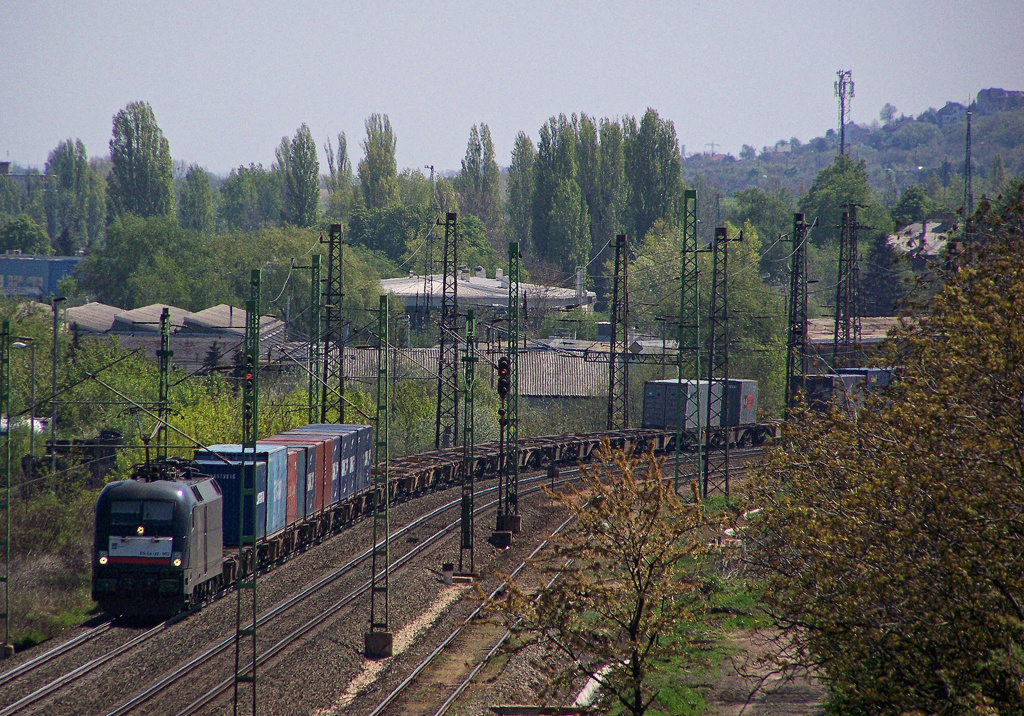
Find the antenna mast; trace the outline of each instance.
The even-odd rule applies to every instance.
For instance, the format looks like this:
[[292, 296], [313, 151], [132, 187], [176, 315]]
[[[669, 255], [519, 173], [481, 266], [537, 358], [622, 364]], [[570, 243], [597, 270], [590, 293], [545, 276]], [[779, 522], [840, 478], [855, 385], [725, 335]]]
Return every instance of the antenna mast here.
[[839, 70], [837, 73], [838, 80], [834, 83], [835, 94], [839, 99], [839, 124], [840, 146], [840, 155], [844, 155], [846, 151], [845, 134], [845, 126], [849, 121], [850, 105], [850, 101], [854, 96], [854, 84], [852, 78], [852, 71], [848, 70]]

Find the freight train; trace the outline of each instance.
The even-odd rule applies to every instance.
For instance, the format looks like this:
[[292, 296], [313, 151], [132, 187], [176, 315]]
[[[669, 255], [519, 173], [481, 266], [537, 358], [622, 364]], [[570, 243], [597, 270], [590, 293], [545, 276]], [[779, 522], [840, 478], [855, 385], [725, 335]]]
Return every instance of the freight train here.
[[[97, 497], [92, 596], [107, 614], [125, 616], [167, 616], [198, 605], [217, 595], [254, 569], [264, 569], [335, 533], [370, 510], [383, 496], [371, 482], [372, 429], [362, 425], [310, 425], [259, 441], [256, 450], [256, 524], [252, 524], [252, 503], [247, 501], [244, 521], [240, 504], [243, 480], [251, 489], [252, 461], [243, 465], [241, 445], [216, 445], [196, 452], [192, 461], [172, 460], [137, 467], [131, 479], [108, 484]], [[390, 499], [397, 500], [460, 483], [468, 469], [480, 477], [498, 474], [503, 458], [497, 442], [477, 444], [472, 462], [468, 464], [460, 447], [425, 452], [391, 461], [387, 488]], [[605, 432], [521, 439], [518, 460], [522, 471], [587, 462], [604, 439], [614, 448], [673, 452], [676, 430], [662, 426]], [[722, 442], [761, 444], [776, 428], [752, 423], [712, 429]], [[242, 537], [256, 536], [256, 546], [241, 548]], [[682, 449], [688, 449], [697, 436], [685, 432]]]

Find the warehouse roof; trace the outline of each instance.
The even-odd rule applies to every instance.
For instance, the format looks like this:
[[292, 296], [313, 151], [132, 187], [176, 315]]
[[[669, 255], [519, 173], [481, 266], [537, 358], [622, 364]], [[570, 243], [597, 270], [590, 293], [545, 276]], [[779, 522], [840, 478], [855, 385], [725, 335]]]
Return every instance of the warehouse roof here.
[[887, 238], [888, 245], [896, 250], [914, 257], [934, 257], [940, 255], [944, 249], [949, 239], [949, 235], [958, 228], [957, 224], [947, 222], [927, 221], [909, 224]]
[[[196, 370], [203, 366], [208, 356], [215, 352], [222, 356], [221, 363], [232, 360], [233, 354], [241, 348], [244, 342], [246, 311], [223, 304], [194, 313], [174, 306], [155, 304], [131, 310], [127, 310], [92, 301], [86, 305], [65, 309], [67, 325], [81, 336], [109, 336], [116, 339], [121, 347], [127, 349], [144, 349], [150, 358], [155, 358], [160, 343], [159, 324], [163, 309], [167, 308], [170, 312], [172, 363], [185, 370]], [[273, 352], [285, 340], [284, 323], [272, 317], [261, 316], [261, 354]]]
[[[880, 342], [886, 338], [889, 331], [899, 324], [899, 317], [861, 317], [861, 343], [867, 344]], [[830, 317], [826, 318], [808, 319], [808, 340], [814, 344], [830, 343], [834, 342], [835, 319]]]
[[[508, 301], [508, 281], [499, 268], [494, 278], [488, 278], [483, 268], [478, 267], [471, 272], [467, 268], [460, 271], [457, 283], [458, 301], [466, 306], [486, 306], [505, 307]], [[411, 274], [406, 277], [381, 280], [382, 291], [406, 299], [407, 307], [427, 305], [440, 308], [443, 275], [422, 276]], [[528, 308], [565, 308], [578, 306], [591, 311], [597, 295], [591, 291], [577, 291], [573, 289], [527, 283], [520, 283], [520, 290], [525, 296]]]

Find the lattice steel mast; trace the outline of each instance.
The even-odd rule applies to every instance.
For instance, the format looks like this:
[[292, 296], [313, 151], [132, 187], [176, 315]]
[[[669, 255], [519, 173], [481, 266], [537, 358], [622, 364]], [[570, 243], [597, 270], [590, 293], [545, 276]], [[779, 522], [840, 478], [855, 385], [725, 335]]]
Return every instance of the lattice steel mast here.
[[377, 392], [375, 441], [375, 460], [373, 478], [374, 489], [371, 582], [370, 629], [365, 635], [365, 657], [370, 658], [389, 658], [393, 652], [393, 636], [389, 629], [389, 576], [390, 566], [389, 543], [390, 531], [389, 516], [390, 498], [388, 486], [390, 403], [389, 359], [389, 309], [388, 294], [380, 296], [378, 319]]
[[845, 126], [849, 123], [850, 117], [850, 101], [854, 95], [854, 84], [852, 78], [852, 71], [846, 70], [839, 70], [837, 73], [837, 80], [834, 85], [835, 94], [839, 101], [839, 124], [840, 146], [840, 155], [844, 155], [846, 150], [845, 135]]
[[[680, 301], [676, 371], [677, 377], [675, 414], [676, 418], [674, 486], [678, 492], [684, 467], [686, 474], [696, 477], [702, 466], [702, 446], [700, 438], [695, 441], [694, 452], [683, 452], [683, 445], [688, 407], [683, 400], [682, 380], [687, 379], [700, 380], [699, 288], [698, 279], [697, 195], [695, 190], [685, 190], [681, 244]], [[699, 437], [702, 418], [698, 400], [696, 433]]]
[[445, 231], [443, 250], [443, 267], [441, 313], [439, 325], [438, 385], [435, 429], [435, 449], [457, 445], [458, 414], [457, 297], [457, 232], [457, 213], [446, 211], [444, 223]]
[[858, 204], [843, 204], [847, 210], [842, 213], [838, 269], [833, 348], [833, 368], [838, 368], [850, 359], [852, 348], [860, 343], [861, 333], [861, 314], [859, 290], [858, 229], [867, 228], [859, 225], [857, 219]]
[[160, 348], [157, 352], [159, 371], [159, 382], [157, 439], [157, 460], [166, 460], [168, 449], [168, 431], [167, 427], [169, 416], [169, 382], [170, 360], [173, 354], [169, 347], [170, 325], [170, 315], [168, 307], [164, 307], [161, 314], [160, 323], [160, 331], [161, 343]]
[[465, 382], [464, 391], [463, 446], [463, 470], [461, 500], [461, 532], [459, 566], [460, 574], [465, 572], [465, 558], [468, 552], [468, 566], [470, 574], [475, 571], [474, 556], [474, 499], [475, 479], [474, 460], [475, 456], [474, 425], [474, 407], [476, 347], [474, 311], [470, 308], [467, 312], [466, 331], [466, 346], [463, 358]]
[[705, 451], [702, 496], [707, 497], [712, 491], [721, 490], [727, 498], [730, 494], [729, 458], [729, 427], [730, 419], [728, 406], [729, 358], [728, 245], [731, 240], [743, 240], [742, 232], [734, 239], [729, 239], [726, 228], [720, 227], [716, 230], [712, 248], [712, 287], [710, 307], [710, 333], [708, 371], [708, 397], [706, 411]]
[[794, 213], [794, 226], [791, 238], [793, 247], [790, 270], [790, 284], [788, 302], [788, 323], [786, 385], [786, 407], [790, 409], [795, 408], [798, 391], [802, 388], [803, 379], [807, 372], [807, 258], [806, 245], [808, 229], [803, 213]]
[[609, 388], [607, 410], [607, 430], [625, 429], [628, 425], [628, 356], [627, 352], [628, 332], [628, 243], [626, 235], [618, 234], [615, 240], [615, 255], [612, 302], [610, 314], [609, 379]]
[[507, 317], [509, 330], [506, 351], [509, 364], [509, 383], [508, 394], [505, 404], [506, 436], [504, 456], [506, 484], [504, 507], [504, 529], [510, 531], [514, 534], [519, 532], [521, 522], [518, 511], [519, 446], [518, 425], [520, 325], [520, 285], [521, 263], [520, 246], [518, 242], [509, 242], [508, 277], [509, 287]]
[[[255, 716], [257, 712], [256, 634], [257, 628], [257, 584], [258, 568], [256, 527], [258, 523], [256, 445], [259, 435], [258, 417], [259, 413], [258, 387], [261, 299], [261, 270], [252, 270], [250, 282], [250, 298], [246, 303], [245, 346], [243, 356], [242, 424], [242, 480], [239, 505], [239, 578], [237, 584], [234, 690], [233, 707], [235, 715], [239, 714], [239, 685], [245, 683], [251, 684], [251, 715]], [[246, 534], [247, 511], [252, 531]]]
[[[345, 423], [345, 404], [344, 400], [345, 378], [345, 348], [343, 303], [344, 295], [344, 280], [343, 257], [344, 238], [341, 224], [330, 224], [327, 242], [321, 237], [321, 243], [327, 243], [328, 247], [327, 275], [324, 285], [322, 302], [324, 310], [323, 337], [323, 362], [320, 409], [320, 422], [327, 423], [336, 416], [331, 411], [336, 410], [337, 423]], [[338, 392], [335, 397], [332, 389], [335, 385]]]

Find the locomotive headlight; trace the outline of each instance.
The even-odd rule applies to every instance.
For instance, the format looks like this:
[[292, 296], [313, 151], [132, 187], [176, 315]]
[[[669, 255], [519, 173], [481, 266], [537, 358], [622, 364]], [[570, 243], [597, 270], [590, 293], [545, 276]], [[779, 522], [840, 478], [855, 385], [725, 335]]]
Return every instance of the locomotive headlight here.
[[100, 551], [99, 554], [98, 563], [101, 565], [106, 565], [109, 561], [108, 557], [108, 553], [105, 551]]
[[180, 552], [176, 552], [172, 554], [172, 565], [175, 567], [182, 567], [182, 556]]

